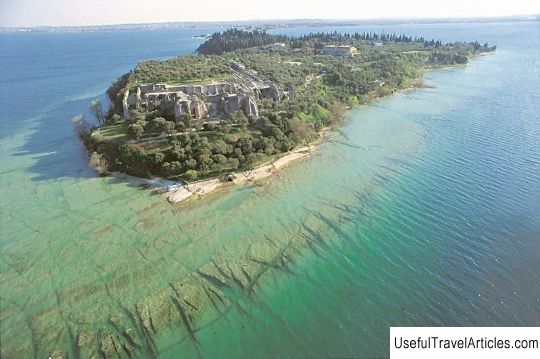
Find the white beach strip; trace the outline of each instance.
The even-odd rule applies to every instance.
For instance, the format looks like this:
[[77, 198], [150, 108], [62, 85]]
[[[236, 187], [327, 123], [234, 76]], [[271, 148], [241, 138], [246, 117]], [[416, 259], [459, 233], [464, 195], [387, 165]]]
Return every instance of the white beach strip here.
[[201, 195], [214, 191], [217, 188], [223, 184], [223, 181], [219, 179], [208, 179], [210, 180], [206, 180], [192, 183], [186, 186], [192, 193], [195, 193]]
[[267, 177], [271, 175], [274, 168], [272, 164], [267, 164], [269, 165], [264, 165], [252, 170], [234, 174], [235, 178], [233, 182], [237, 184], [249, 181], [253, 181]]
[[193, 195], [193, 193], [188, 190], [184, 187], [182, 187], [169, 192], [167, 193], [169, 194], [167, 198], [169, 202], [173, 203], [177, 203], [183, 201], [187, 199]]
[[[314, 149], [312, 146], [306, 146], [290, 152], [272, 163], [263, 165], [252, 170], [232, 174], [234, 178], [232, 182], [236, 184], [251, 182], [271, 176], [277, 170], [281, 169], [292, 162], [310, 155]], [[195, 194], [201, 196], [212, 192], [227, 183], [221, 179], [211, 179], [187, 184], [178, 188], [175, 188], [167, 192], [167, 198], [169, 202], [174, 203], [182, 202]]]
[[296, 150], [280, 158], [274, 162], [273, 163], [274, 168], [276, 169], [280, 169], [287, 165], [293, 161], [305, 157], [309, 155], [311, 151], [311, 147], [303, 147], [301, 148]]

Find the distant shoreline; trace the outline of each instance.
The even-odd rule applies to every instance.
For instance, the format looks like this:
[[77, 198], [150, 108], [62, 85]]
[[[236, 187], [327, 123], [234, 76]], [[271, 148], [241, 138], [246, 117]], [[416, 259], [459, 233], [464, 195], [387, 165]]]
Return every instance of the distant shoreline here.
[[267, 30], [283, 28], [311, 27], [330, 26], [334, 27], [376, 25], [424, 24], [479, 23], [522, 22], [528, 23], [540, 21], [540, 14], [522, 14], [524, 15], [484, 17], [459, 17], [437, 18], [430, 17], [424, 18], [384, 18], [362, 19], [288, 19], [211, 21], [190, 21], [168, 22], [134, 23], [90, 25], [47, 25], [25, 26], [0, 26], [0, 33], [50, 32], [84, 32], [146, 30], [185, 29], [215, 28], [246, 27], [253, 27]]

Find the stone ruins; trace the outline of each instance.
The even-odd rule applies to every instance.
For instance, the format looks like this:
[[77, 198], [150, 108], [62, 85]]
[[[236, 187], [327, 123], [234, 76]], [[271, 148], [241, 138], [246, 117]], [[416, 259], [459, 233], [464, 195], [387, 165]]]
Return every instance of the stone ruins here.
[[165, 84], [151, 84], [138, 86], [135, 91], [125, 91], [123, 101], [123, 113], [125, 120], [130, 118], [130, 110], [136, 108], [148, 111], [157, 107], [164, 113], [174, 117], [177, 123], [181, 120], [183, 113], [189, 113], [192, 118], [217, 121], [221, 120], [238, 111], [242, 111], [247, 117], [259, 118], [257, 100], [270, 99], [277, 101], [294, 96], [294, 90], [290, 88], [285, 92], [275, 83], [262, 81], [254, 72], [237, 63], [232, 63], [231, 68], [233, 74], [232, 78], [223, 82], [204, 85], [182, 85], [178, 86]]

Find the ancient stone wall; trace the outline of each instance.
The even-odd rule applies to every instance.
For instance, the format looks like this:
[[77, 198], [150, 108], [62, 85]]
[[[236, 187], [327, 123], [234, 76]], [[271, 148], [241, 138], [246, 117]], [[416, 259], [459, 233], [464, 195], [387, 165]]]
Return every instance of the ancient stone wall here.
[[148, 110], [155, 107], [167, 108], [169, 113], [174, 113], [176, 122], [179, 122], [183, 113], [189, 113], [196, 119], [204, 119], [208, 118], [217, 119], [225, 118], [237, 111], [242, 111], [247, 116], [256, 118], [259, 116], [257, 104], [258, 99], [271, 99], [275, 101], [280, 101], [285, 97], [294, 100], [294, 89], [284, 92], [277, 84], [264, 82], [253, 72], [248, 70], [239, 64], [233, 63], [231, 67], [234, 73], [234, 78], [224, 82], [205, 85], [183, 85], [177, 86], [165, 84], [150, 84], [138, 86], [134, 93], [126, 92], [124, 98], [124, 118], [129, 119], [129, 110], [133, 108], [140, 108]]

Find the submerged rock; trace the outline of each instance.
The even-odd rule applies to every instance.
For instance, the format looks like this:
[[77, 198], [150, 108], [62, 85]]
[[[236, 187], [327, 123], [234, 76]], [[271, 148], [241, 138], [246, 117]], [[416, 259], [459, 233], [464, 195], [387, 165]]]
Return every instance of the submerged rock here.
[[141, 346], [141, 342], [137, 337], [137, 333], [131, 326], [129, 321], [126, 317], [118, 315], [113, 315], [109, 320], [113, 326], [114, 326], [118, 333], [121, 333], [124, 338], [128, 341], [130, 345], [140, 348]]
[[50, 354], [48, 358], [53, 359], [65, 359], [67, 358], [67, 354], [66, 356], [65, 353], [59, 350], [55, 350]]
[[227, 281], [228, 283], [228, 278], [224, 275], [222, 273], [216, 265], [212, 263], [207, 263], [198, 270], [199, 274], [210, 282], [214, 285], [218, 287], [224, 287], [228, 286]]
[[182, 322], [190, 337], [193, 341], [195, 338], [195, 333], [197, 322], [201, 315], [203, 310], [209, 306], [209, 300], [202, 287], [202, 285], [193, 281], [189, 277], [172, 282], [171, 286], [174, 290], [177, 296], [173, 299], [181, 318]]
[[260, 241], [252, 244], [249, 250], [249, 258], [254, 261], [261, 263], [270, 264], [275, 261], [275, 260], [279, 254], [280, 250], [278, 247], [268, 241]]
[[160, 291], [141, 300], [136, 305], [137, 313], [147, 333], [155, 335], [163, 329], [172, 327], [174, 325], [178, 325], [181, 321], [180, 315], [176, 306], [172, 299], [173, 293], [168, 289]]
[[122, 359], [126, 358], [127, 359], [133, 357], [133, 353], [132, 353], [130, 348], [120, 342], [120, 340], [115, 336], [111, 335], [107, 335], [101, 342], [101, 352], [106, 359]]
[[35, 345], [40, 351], [36, 354], [40, 357], [46, 357], [50, 356], [52, 352], [56, 351], [58, 347], [62, 347], [63, 342], [68, 334], [63, 321], [60, 311], [55, 307], [41, 312], [30, 318], [30, 326]]
[[141, 347], [141, 343], [139, 341], [137, 337], [136, 331], [130, 328], [128, 329], [126, 329], [123, 333], [128, 340], [131, 344], [137, 347]]
[[29, 347], [24, 345], [22, 346], [12, 346], [8, 348], [4, 347], [5, 346], [0, 347], [0, 357], [3, 358], [29, 358], [33, 356]]
[[259, 276], [262, 271], [264, 270], [262, 265], [256, 262], [250, 261], [246, 261], [246, 263], [242, 263], [241, 269], [244, 275], [246, 276], [250, 283], [248, 286], [253, 287]]
[[78, 352], [80, 358], [97, 358], [96, 351], [96, 344], [95, 340], [96, 338], [94, 333], [90, 331], [84, 330], [78, 334], [77, 344], [77, 348]]
[[250, 279], [246, 276], [244, 271], [242, 269], [242, 265], [239, 263], [235, 261], [231, 261], [227, 262], [227, 268], [228, 268], [232, 278], [240, 287], [242, 289], [246, 289], [249, 287], [250, 283]]

